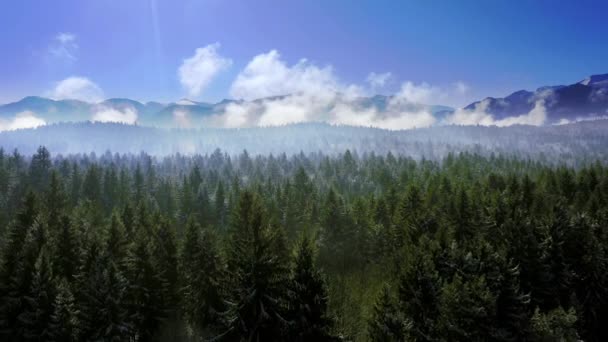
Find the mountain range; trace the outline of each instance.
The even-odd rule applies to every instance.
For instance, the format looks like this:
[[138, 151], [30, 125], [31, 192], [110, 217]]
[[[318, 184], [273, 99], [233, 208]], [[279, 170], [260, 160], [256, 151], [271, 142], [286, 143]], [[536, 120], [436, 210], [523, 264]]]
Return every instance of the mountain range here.
[[531, 112], [534, 108], [538, 101], [542, 101], [546, 112], [546, 119], [548, 123], [568, 122], [586, 119], [608, 116], [608, 74], [593, 75], [579, 82], [569, 85], [544, 86], [533, 91], [519, 90], [503, 98], [496, 98], [490, 97], [470, 104], [463, 109], [473, 111], [483, 105], [483, 110], [498, 120]]
[[[284, 99], [287, 95], [250, 101], [224, 99], [217, 103], [200, 102], [184, 99], [170, 103], [150, 102], [142, 103], [128, 98], [113, 98], [97, 103], [92, 103], [76, 100], [56, 100], [35, 96], [28, 96], [19, 101], [0, 106], [0, 120], [8, 120], [22, 113], [28, 113], [43, 120], [47, 124], [63, 122], [102, 121], [119, 121], [147, 126], [164, 127], [184, 127], [179, 115], [187, 115], [189, 127], [201, 127], [204, 118], [225, 113], [227, 107], [232, 104], [239, 105], [257, 104]], [[545, 124], [563, 123], [608, 116], [608, 74], [591, 76], [571, 85], [544, 86], [533, 91], [519, 90], [503, 98], [490, 97], [472, 103], [459, 110], [465, 114], [482, 111], [497, 120], [524, 115], [531, 112], [541, 100], [546, 113]], [[360, 112], [371, 110], [381, 114], [389, 110], [395, 96], [376, 95], [376, 96], [348, 99], [338, 96], [321, 110], [330, 111], [337, 106], [344, 103]], [[453, 113], [455, 109], [448, 106], [410, 103], [401, 103], [400, 111], [428, 111], [440, 122]]]

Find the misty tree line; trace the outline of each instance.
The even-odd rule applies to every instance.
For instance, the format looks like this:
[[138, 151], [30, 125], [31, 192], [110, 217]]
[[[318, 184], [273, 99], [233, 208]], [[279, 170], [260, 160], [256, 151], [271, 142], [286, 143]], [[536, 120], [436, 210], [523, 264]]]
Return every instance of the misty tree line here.
[[598, 162], [575, 169], [522, 159], [464, 153], [450, 154], [442, 161], [416, 160], [404, 156], [344, 153], [334, 156], [311, 154], [252, 156], [245, 152], [232, 158], [218, 150], [208, 155], [153, 157], [148, 155], [88, 154], [52, 157], [43, 146], [32, 157], [0, 151], [0, 339], [4, 341], [173, 341], [177, 340], [264, 341], [577, 341], [605, 341], [608, 337], [608, 242], [608, 168]]
[[492, 153], [533, 159], [555, 164], [564, 163], [576, 167], [598, 160], [608, 162], [608, 119], [557, 126], [529, 126], [517, 125], [508, 127], [462, 126], [437, 126], [426, 128], [398, 131], [393, 131], [375, 128], [334, 125], [319, 123], [306, 123], [281, 126], [234, 129], [165, 129], [114, 123], [87, 122], [54, 124], [31, 129], [0, 132], [0, 145], [11, 151], [16, 148], [24, 154], [33, 155], [39, 146], [45, 146], [56, 154], [105, 153], [108, 149], [116, 153], [137, 154], [141, 151], [157, 156], [168, 156], [179, 153], [186, 154], [212, 154], [218, 146], [231, 156], [237, 156], [246, 148], [251, 155], [273, 155], [322, 152], [335, 157], [348, 149], [363, 154], [405, 154], [417, 160], [426, 159], [440, 161], [452, 153], [469, 152], [489, 157]]

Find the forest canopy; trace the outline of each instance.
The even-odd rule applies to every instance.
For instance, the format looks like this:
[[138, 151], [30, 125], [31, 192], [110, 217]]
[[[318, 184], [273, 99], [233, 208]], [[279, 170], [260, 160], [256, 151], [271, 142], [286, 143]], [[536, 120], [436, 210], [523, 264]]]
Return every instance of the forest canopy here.
[[608, 339], [608, 259], [608, 169], [600, 162], [577, 163], [576, 167], [513, 156], [477, 154], [472, 152], [448, 153], [443, 158], [415, 159], [399, 154], [360, 154], [347, 149], [339, 153], [230, 154], [217, 150], [207, 154], [153, 156], [145, 154], [67, 154], [54, 156], [43, 146], [31, 155], [0, 150], [0, 339], [7, 341], [36, 340], [75, 341], [189, 341], [193, 340], [252, 341], [577, 341], [604, 341]]

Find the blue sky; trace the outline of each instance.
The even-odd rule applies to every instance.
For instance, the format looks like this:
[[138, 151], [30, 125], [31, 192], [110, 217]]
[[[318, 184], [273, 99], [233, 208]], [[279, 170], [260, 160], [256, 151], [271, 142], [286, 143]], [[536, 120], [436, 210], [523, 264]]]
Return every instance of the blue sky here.
[[[152, 0], [49, 1], [11, 0], [3, 2], [0, 14], [0, 103], [15, 101], [27, 95], [68, 96], [75, 84], [57, 90], [62, 79], [85, 80], [88, 93], [100, 97], [126, 97], [142, 100], [172, 101], [184, 97], [205, 101], [215, 101], [231, 97], [251, 97], [301, 89], [280, 85], [291, 82], [330, 83], [338, 90], [360, 87], [365, 94], [398, 92], [406, 81], [443, 95], [430, 98], [431, 102], [461, 105], [488, 96], [503, 96], [519, 89], [532, 89], [544, 85], [573, 83], [591, 74], [608, 73], [608, 26], [606, 20], [608, 5], [605, 1], [431, 1], [376, 1], [308, 0], [304, 1]], [[389, 78], [372, 86], [367, 80], [371, 73], [391, 73]], [[256, 57], [265, 57], [271, 65], [261, 71], [251, 66]], [[278, 68], [288, 76], [268, 81], [265, 77]], [[246, 70], [255, 75], [236, 85]], [[179, 71], [189, 58], [190, 66]]]

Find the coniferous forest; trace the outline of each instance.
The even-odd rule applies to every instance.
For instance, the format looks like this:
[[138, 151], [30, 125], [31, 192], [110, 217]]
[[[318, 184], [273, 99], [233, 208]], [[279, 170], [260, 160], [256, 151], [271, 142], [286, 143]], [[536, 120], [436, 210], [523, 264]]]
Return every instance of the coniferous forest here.
[[608, 341], [608, 174], [608, 167], [596, 161], [573, 167], [515, 157], [466, 153], [450, 154], [437, 162], [392, 154], [361, 154], [346, 150], [339, 154], [250, 155], [245, 151], [235, 156], [218, 151], [206, 155], [153, 157], [145, 154], [103, 154], [53, 155], [43, 146], [32, 156], [0, 150], [0, 341], [551, 341]]

